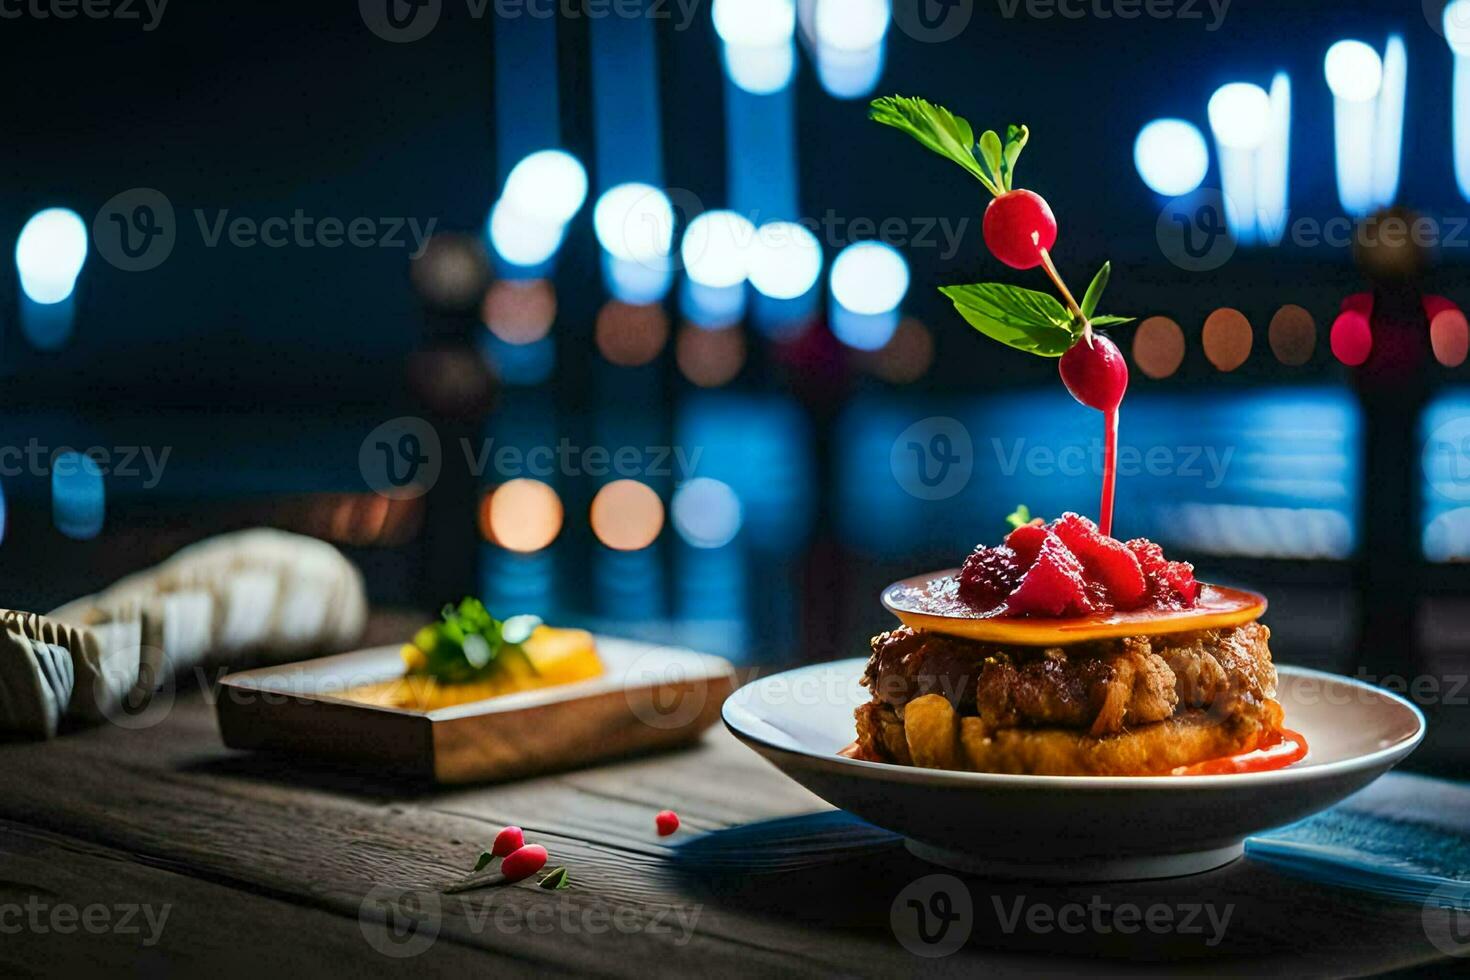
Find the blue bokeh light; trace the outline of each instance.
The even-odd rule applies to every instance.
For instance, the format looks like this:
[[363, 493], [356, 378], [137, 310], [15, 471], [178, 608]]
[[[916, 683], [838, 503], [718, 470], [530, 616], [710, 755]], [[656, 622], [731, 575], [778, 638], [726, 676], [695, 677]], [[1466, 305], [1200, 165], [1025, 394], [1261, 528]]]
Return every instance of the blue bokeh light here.
[[22, 290], [32, 302], [43, 305], [59, 304], [71, 296], [86, 260], [89, 240], [86, 225], [75, 211], [65, 208], [53, 207], [37, 212], [23, 226], [15, 248], [15, 260]]
[[734, 490], [725, 482], [700, 476], [685, 483], [674, 494], [671, 505], [671, 515], [675, 529], [684, 540], [695, 547], [709, 549], [720, 548], [729, 544], [739, 532], [743, 519], [740, 501]]
[[1152, 120], [1140, 130], [1134, 145], [1134, 162], [1141, 179], [1153, 192], [1172, 198], [1192, 193], [1204, 182], [1209, 162], [1208, 148], [1203, 135], [1198, 128], [1186, 120], [1170, 118]]
[[70, 450], [57, 453], [52, 463], [51, 481], [53, 521], [58, 530], [69, 538], [84, 540], [96, 537], [102, 529], [105, 515], [105, 492], [102, 474], [96, 462], [89, 455]]

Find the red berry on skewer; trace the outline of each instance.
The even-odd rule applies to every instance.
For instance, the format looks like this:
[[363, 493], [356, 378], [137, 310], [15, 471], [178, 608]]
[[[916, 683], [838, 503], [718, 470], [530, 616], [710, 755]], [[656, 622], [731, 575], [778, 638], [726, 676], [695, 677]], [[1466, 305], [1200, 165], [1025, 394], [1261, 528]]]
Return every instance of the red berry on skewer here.
[[1082, 404], [1103, 412], [1116, 411], [1124, 396], [1129, 382], [1129, 373], [1125, 358], [1114, 342], [1098, 334], [1092, 334], [1090, 340], [1086, 337], [1080, 340], [1059, 359], [1059, 370], [1064, 384], [1076, 400]]
[[1058, 233], [1056, 220], [1046, 200], [1032, 191], [1021, 189], [1008, 191], [994, 198], [987, 207], [983, 221], [983, 236], [988, 248], [998, 260], [1016, 269], [1031, 269], [1043, 264], [1042, 250], [1050, 250], [1055, 244]]

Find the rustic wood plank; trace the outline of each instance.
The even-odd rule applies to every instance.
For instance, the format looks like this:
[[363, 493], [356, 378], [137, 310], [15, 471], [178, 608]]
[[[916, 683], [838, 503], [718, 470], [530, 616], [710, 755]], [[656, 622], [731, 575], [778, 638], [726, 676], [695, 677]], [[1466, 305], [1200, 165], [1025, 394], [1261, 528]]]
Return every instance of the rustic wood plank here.
[[[166, 976], [258, 977], [264, 975], [332, 975], [346, 962], [356, 962], [366, 976], [387, 975], [402, 968], [402, 961], [386, 956], [364, 956], [370, 945], [356, 920], [138, 863], [126, 853], [10, 823], [0, 824], [0, 906], [17, 908], [1, 926], [7, 934], [0, 946], [0, 976], [93, 975], [125, 965], [131, 974]], [[461, 976], [492, 963], [497, 976], [533, 975], [535, 967], [515, 960], [494, 958], [481, 949], [450, 942], [435, 944], [414, 960], [414, 969], [428, 976]], [[309, 937], [309, 942], [290, 942], [291, 937]]]
[[[1091, 956], [1153, 961], [1154, 970], [1356, 972], [1427, 962], [1435, 957], [1415, 907], [1388, 906], [1347, 893], [1307, 886], [1245, 862], [1195, 879], [1070, 888], [1016, 887], [968, 879], [977, 915], [970, 947], [945, 960], [919, 962], [894, 942], [888, 908], [904, 885], [935, 870], [892, 848], [869, 859], [778, 878], [689, 878], [670, 859], [672, 843], [748, 821], [820, 809], [823, 805], [719, 730], [691, 750], [500, 786], [438, 789], [222, 749], [206, 694], [195, 692], [181, 696], [160, 724], [136, 732], [110, 728], [74, 733], [48, 744], [0, 744], [0, 771], [6, 775], [0, 818], [101, 849], [107, 861], [125, 855], [140, 888], [201, 888], [200, 908], [220, 908], [221, 896], [249, 895], [240, 912], [261, 930], [277, 919], [279, 905], [340, 926], [300, 930], [280, 946], [305, 950], [322, 938], [336, 968], [379, 968], [387, 960], [362, 938], [358, 922], [367, 901], [370, 923], [383, 907], [370, 899], [437, 901], [441, 910], [434, 946], [493, 953], [489, 962], [626, 975], [698, 968], [701, 972], [831, 972], [874, 976], [922, 966], [939, 974], [979, 968], [1002, 973], [1029, 967], [1059, 973], [1086, 969]], [[1236, 907], [1226, 940], [1215, 948], [1194, 937], [1004, 933], [993, 903], [1086, 904], [1095, 894], [1112, 903], [1216, 902]], [[550, 893], [528, 883], [440, 898], [436, 890], [463, 875], [497, 828], [516, 822], [572, 871], [573, 889]], [[48, 883], [40, 865], [27, 865], [26, 886], [65, 890], [88, 873], [86, 856], [57, 861], [57, 884]], [[655, 836], [652, 814], [667, 805], [679, 811], [687, 830], [670, 841]], [[124, 950], [111, 947], [98, 956], [118, 966]]]

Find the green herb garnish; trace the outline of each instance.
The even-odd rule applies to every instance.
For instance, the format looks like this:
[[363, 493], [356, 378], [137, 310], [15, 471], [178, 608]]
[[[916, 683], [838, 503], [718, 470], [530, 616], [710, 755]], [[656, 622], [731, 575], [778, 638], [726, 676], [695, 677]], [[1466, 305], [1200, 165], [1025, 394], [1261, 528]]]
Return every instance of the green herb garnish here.
[[550, 890], [559, 890], [569, 887], [569, 873], [567, 867], [557, 867], [546, 874], [539, 882], [539, 887]]
[[474, 868], [474, 872], [479, 872], [489, 865], [495, 858], [490, 851], [482, 851], [478, 859]]
[[491, 616], [481, 601], [467, 596], [457, 605], [446, 605], [441, 612], [441, 621], [421, 628], [415, 635], [411, 644], [420, 656], [410, 658], [410, 675], [431, 677], [445, 683], [464, 683], [484, 679], [511, 669], [534, 677], [538, 672], [522, 645], [542, 622], [538, 617], [526, 615], [514, 616], [502, 622]]
[[1006, 521], [1013, 530], [1029, 524], [1032, 522], [1032, 517], [1028, 507], [1023, 504], [1017, 506], [1016, 510], [1006, 517]]

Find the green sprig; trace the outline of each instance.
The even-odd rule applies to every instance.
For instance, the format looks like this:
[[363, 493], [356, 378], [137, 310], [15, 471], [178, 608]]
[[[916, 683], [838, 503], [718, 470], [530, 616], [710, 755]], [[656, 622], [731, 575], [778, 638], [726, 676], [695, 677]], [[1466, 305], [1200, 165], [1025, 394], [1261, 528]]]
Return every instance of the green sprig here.
[[427, 676], [446, 683], [466, 683], [492, 676], [504, 670], [518, 668], [533, 676], [538, 672], [522, 645], [542, 622], [538, 617], [525, 615], [512, 617], [502, 622], [494, 619], [480, 600], [467, 596], [457, 605], [447, 604], [441, 612], [441, 622], [426, 625], [415, 634], [412, 643], [423, 655], [422, 662], [410, 672], [417, 676]]

